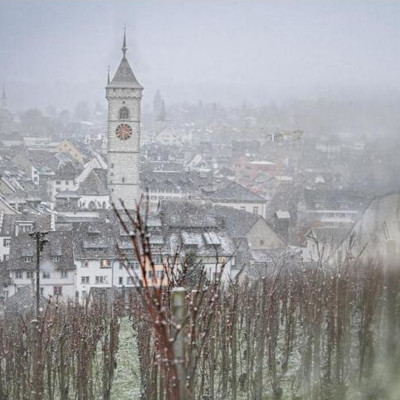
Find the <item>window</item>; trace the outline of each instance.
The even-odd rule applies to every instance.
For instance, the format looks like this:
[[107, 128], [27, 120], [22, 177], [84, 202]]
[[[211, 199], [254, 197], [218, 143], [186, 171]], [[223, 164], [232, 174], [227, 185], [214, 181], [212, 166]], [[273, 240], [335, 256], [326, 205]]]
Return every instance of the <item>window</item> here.
[[156, 278], [161, 279], [163, 279], [164, 275], [164, 271], [162, 270], [158, 270], [160, 271], [156, 271]]
[[43, 279], [49, 279], [50, 277], [50, 272], [46, 271], [43, 271], [42, 275]]
[[11, 239], [9, 238], [4, 238], [3, 241], [3, 246], [5, 247], [9, 247], [10, 245], [10, 243]]
[[54, 286], [53, 289], [54, 296], [62, 296], [62, 286]]
[[82, 276], [81, 279], [81, 284], [89, 284], [90, 282], [90, 277], [88, 276]]
[[123, 277], [119, 277], [119, 285], [123, 285]]
[[66, 271], [61, 271], [61, 275], [60, 273], [62, 279], [64, 279], [68, 278], [68, 272]]
[[110, 260], [106, 259], [102, 259], [104, 260], [101, 260], [101, 268], [109, 268], [110, 266]]
[[102, 284], [106, 283], [106, 277], [104, 276], [96, 276], [95, 279], [95, 283], [98, 284]]
[[87, 260], [85, 260], [83, 266], [83, 267], [87, 268], [89, 265], [89, 261]]
[[264, 240], [260, 240], [259, 243], [260, 245], [264, 245]]
[[33, 258], [32, 256], [25, 256], [24, 259], [25, 262], [32, 262]]
[[241, 206], [240, 209], [241, 211], [245, 211], [245, 206]]
[[122, 177], [122, 183], [125, 183], [125, 177]]
[[152, 255], [152, 260], [154, 264], [161, 264], [163, 263], [162, 258], [162, 256], [160, 255]]
[[33, 228], [33, 226], [31, 225], [21, 225], [19, 226], [19, 230], [22, 234], [23, 233], [31, 232]]
[[127, 277], [127, 285], [132, 285], [134, 283], [133, 278], [134, 277]]
[[254, 214], [258, 214], [259, 207], [253, 207], [253, 212]]
[[40, 293], [43, 297], [44, 293], [44, 288], [42, 287], [40, 287]]
[[119, 111], [119, 119], [129, 119], [129, 111], [127, 107], [122, 107]]
[[33, 271], [27, 271], [26, 274], [26, 278], [28, 279], [32, 279], [33, 277]]
[[56, 181], [56, 185], [60, 185], [61, 183], [61, 181]]
[[150, 279], [153, 278], [153, 271], [148, 271], [147, 273], [147, 277]]
[[7, 261], [9, 259], [9, 255], [8, 254], [4, 254], [3, 257], [3, 261]]
[[16, 270], [15, 273], [15, 279], [22, 279], [23, 277], [23, 271], [21, 270]]
[[139, 267], [139, 263], [136, 261], [134, 261], [128, 260], [126, 263], [127, 268], [134, 269]]
[[53, 256], [52, 259], [54, 262], [58, 262], [61, 261], [61, 256], [57, 255], [58, 256]]

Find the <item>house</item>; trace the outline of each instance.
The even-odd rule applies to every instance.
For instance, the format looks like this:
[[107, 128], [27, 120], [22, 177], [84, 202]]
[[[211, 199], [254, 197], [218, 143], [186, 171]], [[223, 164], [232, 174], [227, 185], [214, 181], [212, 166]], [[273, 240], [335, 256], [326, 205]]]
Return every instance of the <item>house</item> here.
[[183, 171], [153, 171], [145, 170], [141, 176], [141, 180], [142, 192], [149, 195], [150, 206], [154, 209], [156, 209], [160, 201], [171, 199], [175, 199], [179, 200], [188, 199], [200, 194], [200, 188], [197, 186], [192, 178], [194, 174], [187, 173]]
[[13, 228], [12, 223], [12, 219], [10, 215], [0, 211], [0, 262], [9, 260], [11, 238], [13, 234], [12, 230]]
[[151, 143], [160, 144], [166, 146], [182, 146], [183, 142], [181, 138], [177, 135], [174, 129], [170, 126], [164, 126], [161, 130], [157, 132], [155, 136], [151, 139]]
[[[99, 221], [75, 223], [73, 227], [74, 241], [74, 251], [76, 268], [76, 289], [80, 301], [85, 301], [93, 290], [97, 290], [109, 288], [132, 288], [143, 284], [143, 277], [130, 237], [130, 232], [126, 232], [114, 216], [104, 222]], [[153, 271], [150, 267], [146, 268], [147, 278], [151, 284], [162, 284], [164, 280], [164, 270], [163, 263], [166, 252], [163, 239], [160, 219], [155, 216], [148, 219], [148, 229], [152, 234], [151, 241], [153, 261], [156, 265], [156, 276], [152, 276]]]
[[116, 263], [118, 259], [116, 247], [115, 228], [113, 224], [109, 222], [83, 222], [74, 224], [73, 228], [74, 242], [74, 256], [76, 268], [76, 289], [80, 301], [85, 301], [92, 287], [113, 287], [116, 281], [115, 271], [119, 269]]
[[210, 211], [210, 203], [206, 203], [189, 201], [163, 201], [160, 207], [160, 217], [162, 222], [167, 252], [167, 256], [171, 259], [177, 258], [177, 268], [187, 256], [194, 255], [204, 268], [208, 279], [213, 280], [220, 278], [224, 281], [234, 278], [239, 271], [236, 267], [235, 258], [235, 249], [233, 241], [226, 230], [220, 225], [217, 217]]
[[18, 214], [7, 214], [0, 212], [0, 262], [4, 262], [3, 266], [5, 269], [8, 267], [7, 263], [9, 259], [10, 255], [11, 242], [17, 237], [22, 234], [26, 234], [35, 230], [41, 230], [48, 231], [51, 227], [51, 219], [50, 215], [42, 214], [38, 215], [25, 212]]
[[48, 183], [55, 173], [60, 164], [59, 160], [56, 158], [54, 153], [46, 150], [31, 150], [27, 151], [22, 151], [16, 154], [13, 161], [17, 167], [26, 172], [27, 175], [36, 186], [40, 188], [43, 198], [48, 194]]
[[260, 215], [243, 211], [228, 207], [216, 206], [209, 212], [211, 212], [223, 221], [222, 223], [230, 237], [237, 239], [246, 239], [250, 249], [257, 250], [282, 248], [286, 248], [288, 246], [283, 239], [277, 234], [269, 223]]
[[108, 209], [110, 206], [110, 194], [107, 188], [107, 169], [93, 169], [83, 181], [79, 185], [79, 187], [76, 193], [80, 196], [79, 199], [79, 208], [82, 209], [94, 210], [99, 209]]
[[0, 141], [3, 147], [11, 147], [20, 146], [24, 144], [24, 142], [23, 138], [21, 134], [17, 132], [14, 132], [10, 133], [4, 134], [0, 137]]
[[103, 157], [99, 154], [95, 154], [95, 155], [91, 160], [86, 163], [83, 169], [80, 174], [76, 177], [76, 181], [78, 185], [86, 179], [91, 172], [95, 169], [103, 169], [107, 170], [107, 164]]
[[84, 155], [78, 147], [72, 142], [68, 140], [64, 140], [58, 145], [57, 149], [58, 151], [66, 153], [70, 155], [79, 163], [83, 165], [84, 161]]
[[72, 162], [68, 162], [67, 164], [61, 165], [55, 173], [51, 180], [50, 186], [51, 196], [52, 201], [55, 201], [56, 196], [59, 192], [70, 191], [77, 191], [78, 187], [76, 180], [76, 178], [80, 172], [75, 165], [72, 164]]
[[233, 240], [235, 246], [236, 262], [237, 268], [243, 269], [242, 274], [242, 278], [253, 274], [251, 269], [260, 264], [261, 260], [268, 258], [270, 263], [276, 262], [281, 255], [286, 253], [288, 247], [285, 241], [275, 232], [273, 228], [264, 218], [259, 215], [227, 207], [218, 206], [214, 206], [211, 212], [216, 215], [222, 225]]
[[81, 197], [76, 191], [65, 190], [63, 191], [59, 191], [55, 196], [55, 209], [59, 212], [75, 210], [79, 209], [79, 201]]
[[235, 172], [236, 181], [243, 183], [244, 182], [248, 183], [252, 181], [261, 174], [269, 177], [278, 176], [282, 175], [282, 165], [276, 162], [267, 160], [252, 160], [248, 157], [244, 155], [241, 155], [235, 159], [234, 159], [232, 168]]
[[243, 186], [235, 182], [229, 182], [219, 189], [209, 197], [212, 203], [216, 205], [221, 205], [234, 208], [238, 210], [245, 211], [263, 216], [265, 216], [266, 200], [262, 197]]
[[364, 207], [365, 202], [365, 198], [361, 195], [355, 192], [328, 188], [306, 188], [303, 193], [303, 208], [302, 215], [303, 219], [307, 219], [311, 227], [316, 225], [328, 227], [329, 226], [351, 226], [359, 217]]
[[[49, 231], [45, 237], [46, 242], [44, 245], [40, 255], [40, 294], [45, 297], [52, 296], [69, 298], [73, 298], [75, 294], [75, 269], [73, 249], [73, 239], [72, 232], [63, 232]], [[12, 238], [10, 248], [10, 254], [7, 268], [10, 274], [11, 284], [5, 290], [7, 298], [13, 295], [20, 289], [33, 284], [36, 271], [36, 259], [37, 255], [36, 240], [26, 233], [24, 233]]]
[[276, 230], [283, 239], [287, 242], [289, 241], [289, 230], [290, 226], [291, 218], [290, 212], [285, 210], [277, 210], [274, 214], [273, 221], [273, 225]]
[[6, 214], [13, 215], [19, 214], [18, 210], [11, 206], [13, 205], [9, 204], [3, 196], [0, 196], [0, 213]]

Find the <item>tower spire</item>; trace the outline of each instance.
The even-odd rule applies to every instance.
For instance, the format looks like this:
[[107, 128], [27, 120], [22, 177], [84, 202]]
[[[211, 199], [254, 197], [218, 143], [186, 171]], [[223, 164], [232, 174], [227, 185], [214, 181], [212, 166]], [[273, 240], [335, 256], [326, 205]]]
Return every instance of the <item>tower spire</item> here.
[[124, 33], [123, 40], [123, 44], [122, 48], [123, 56], [125, 59], [127, 49], [126, 42], [126, 26], [124, 26]]
[[110, 84], [110, 66], [108, 66], [107, 80], [107, 84]]

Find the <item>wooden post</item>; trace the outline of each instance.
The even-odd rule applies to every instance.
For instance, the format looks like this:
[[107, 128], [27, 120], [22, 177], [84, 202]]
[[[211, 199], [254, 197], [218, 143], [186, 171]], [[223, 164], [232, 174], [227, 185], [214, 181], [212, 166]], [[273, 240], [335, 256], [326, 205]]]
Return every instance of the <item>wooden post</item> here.
[[398, 383], [398, 366], [395, 355], [397, 354], [398, 344], [398, 331], [397, 326], [398, 324], [396, 312], [396, 301], [398, 290], [399, 262], [398, 259], [399, 255], [397, 242], [394, 240], [388, 240], [386, 245], [387, 255], [385, 273], [386, 301], [386, 338], [385, 342], [386, 362], [388, 373], [389, 382], [387, 386], [390, 388], [394, 388]]
[[181, 287], [172, 289], [172, 307], [173, 321], [175, 325], [172, 334], [177, 337], [173, 344], [174, 355], [175, 359], [174, 361], [176, 366], [180, 397], [180, 400], [189, 400], [188, 391], [186, 388], [185, 354], [185, 343], [186, 339], [184, 334], [183, 325], [186, 317], [185, 300], [185, 289]]
[[32, 392], [31, 392], [33, 399], [41, 400], [43, 397], [43, 371], [44, 365], [42, 358], [42, 342], [39, 319], [40, 315], [40, 256], [42, 248], [48, 242], [45, 238], [48, 232], [30, 232], [30, 237], [36, 240], [36, 271], [35, 300], [35, 318], [31, 321], [32, 325], [34, 340], [34, 350], [33, 348], [34, 356], [34, 364], [33, 377]]

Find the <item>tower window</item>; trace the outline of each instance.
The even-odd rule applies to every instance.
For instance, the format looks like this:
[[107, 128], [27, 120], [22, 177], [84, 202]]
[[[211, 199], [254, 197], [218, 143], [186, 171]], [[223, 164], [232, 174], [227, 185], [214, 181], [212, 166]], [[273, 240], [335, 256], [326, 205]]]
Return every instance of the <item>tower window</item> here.
[[119, 119], [129, 119], [129, 111], [127, 107], [122, 107], [119, 111]]

